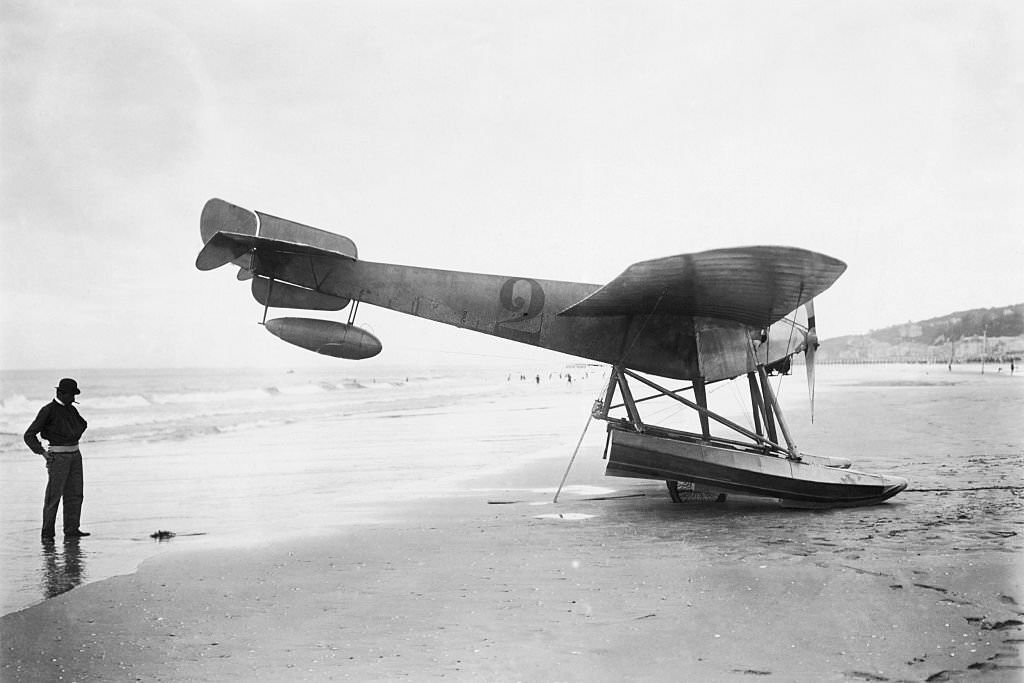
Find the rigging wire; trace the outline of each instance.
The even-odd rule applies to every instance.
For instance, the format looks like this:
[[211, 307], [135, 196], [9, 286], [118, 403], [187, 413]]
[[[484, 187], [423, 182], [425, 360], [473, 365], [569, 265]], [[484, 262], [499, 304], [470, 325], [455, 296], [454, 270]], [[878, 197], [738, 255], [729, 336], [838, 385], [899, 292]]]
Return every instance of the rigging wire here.
[[743, 426], [747, 427], [754, 432], [756, 428], [752, 419], [749, 403], [741, 399], [742, 392], [738, 391], [738, 386], [735, 382], [735, 378], [728, 383], [732, 388], [730, 394], [737, 405], [739, 409], [738, 414], [743, 416], [744, 424]]
[[663, 291], [652, 308], [645, 318], [640, 328], [634, 336], [628, 347], [620, 354], [619, 361], [616, 365], [621, 365], [622, 359], [625, 358], [639, 339], [651, 318], [654, 314], [659, 306], [665, 295]]

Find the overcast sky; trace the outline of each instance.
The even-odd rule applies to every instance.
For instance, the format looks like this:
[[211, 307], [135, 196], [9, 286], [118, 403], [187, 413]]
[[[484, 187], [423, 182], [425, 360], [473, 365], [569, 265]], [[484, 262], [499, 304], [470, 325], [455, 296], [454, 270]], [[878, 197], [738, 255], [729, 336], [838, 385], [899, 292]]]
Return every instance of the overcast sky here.
[[[368, 260], [603, 284], [636, 260], [727, 246], [780, 243], [822, 251], [848, 262], [848, 272], [816, 302], [820, 331], [824, 339], [960, 310], [1024, 302], [1024, 148], [1024, 11], [1020, 2], [593, 2], [222, 2], [0, 2], [2, 81], [0, 156], [0, 368], [338, 364], [285, 344], [256, 327], [262, 310], [230, 269], [197, 272], [200, 208], [212, 196], [350, 236]], [[526, 347], [366, 306], [359, 319], [383, 340], [382, 362], [478, 355], [540, 357]]]

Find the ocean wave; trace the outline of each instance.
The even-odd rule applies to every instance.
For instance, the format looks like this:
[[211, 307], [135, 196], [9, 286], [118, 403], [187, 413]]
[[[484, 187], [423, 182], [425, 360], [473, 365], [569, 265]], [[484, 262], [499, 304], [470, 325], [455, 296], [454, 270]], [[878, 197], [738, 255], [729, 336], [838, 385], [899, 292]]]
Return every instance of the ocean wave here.
[[[80, 403], [82, 411], [91, 409], [106, 410], [144, 408], [163, 405], [206, 404], [221, 402], [265, 400], [281, 396], [317, 396], [329, 392], [357, 389], [392, 390], [409, 387], [445, 386], [462, 383], [450, 377], [411, 376], [407, 378], [384, 378], [380, 380], [367, 378], [307, 378], [290, 383], [286, 380], [258, 386], [245, 386], [247, 378], [241, 378], [234, 387], [230, 378], [225, 378], [223, 389], [216, 386], [201, 386], [205, 378], [198, 379], [191, 387], [137, 387], [122, 393], [114, 391], [88, 394]], [[30, 398], [26, 392], [15, 390], [0, 399], [0, 416], [35, 414], [44, 405], [51, 400], [53, 396], [38, 396]]]
[[[268, 425], [297, 421], [330, 419], [351, 409], [364, 413], [375, 406], [401, 400], [432, 401], [435, 394], [444, 395], [446, 402], [454, 396], [480, 391], [479, 382], [459, 383], [448, 377], [350, 377], [332, 376], [256, 377], [241, 376], [237, 379], [212, 377], [170, 377], [163, 387], [153, 381], [125, 382], [119, 387], [104, 384], [85, 397], [78, 407], [90, 424], [86, 440], [97, 442], [139, 439], [144, 441], [175, 440], [219, 432], [242, 432]], [[0, 451], [23, 450], [22, 434], [38, 410], [50, 400], [10, 385], [0, 404]]]
[[275, 392], [280, 393], [275, 386], [266, 388], [231, 390], [212, 392], [156, 393], [149, 396], [154, 404], [178, 404], [224, 402], [251, 400], [263, 400], [273, 396]]
[[111, 409], [134, 408], [145, 408], [150, 406], [152, 402], [144, 396], [136, 394], [134, 395], [128, 395], [101, 397], [92, 399], [88, 402], [90, 407], [102, 410]]
[[281, 420], [263, 420], [261, 421], [254, 421], [242, 422], [220, 426], [215, 428], [218, 433], [228, 433], [242, 431], [248, 431], [266, 427], [279, 425], [285, 422]]
[[31, 400], [21, 394], [16, 394], [0, 401], [0, 414], [35, 412], [42, 406], [45, 401]]
[[327, 383], [321, 383], [319, 384], [309, 384], [303, 385], [283, 386], [277, 389], [278, 393], [285, 395], [310, 395], [321, 394], [327, 391], [335, 390], [336, 387]]

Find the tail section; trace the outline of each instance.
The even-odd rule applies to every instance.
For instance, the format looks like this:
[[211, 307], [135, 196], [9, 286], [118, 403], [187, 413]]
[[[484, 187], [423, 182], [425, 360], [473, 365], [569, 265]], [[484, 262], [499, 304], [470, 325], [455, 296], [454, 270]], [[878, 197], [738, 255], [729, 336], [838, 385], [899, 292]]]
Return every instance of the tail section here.
[[[346, 237], [267, 214], [242, 208], [219, 199], [210, 199], [202, 211], [200, 229], [204, 244], [195, 264], [199, 270], [211, 270], [230, 263], [239, 267], [238, 280], [251, 280], [251, 291], [254, 298], [265, 307], [328, 311], [339, 311], [349, 305], [351, 300], [323, 290], [325, 283], [336, 271], [347, 267], [356, 260], [357, 250], [353, 241]], [[349, 358], [366, 358], [380, 351], [380, 344], [372, 335], [351, 325], [301, 318], [287, 318], [267, 323], [267, 329], [284, 340], [323, 354]]]
[[[347, 237], [234, 205], [219, 199], [211, 199], [205, 205], [201, 215], [200, 230], [205, 245], [195, 264], [201, 270], [211, 270], [231, 262], [248, 271], [271, 276], [275, 274], [266, 271], [273, 261], [274, 253], [334, 256], [353, 260], [357, 258], [356, 244]], [[261, 255], [271, 258], [252, 259], [249, 253], [258, 247]]]
[[201, 214], [200, 229], [203, 242], [208, 243], [217, 232], [225, 232], [237, 234], [257, 235], [259, 219], [256, 212], [240, 207], [219, 199], [214, 198], [209, 200], [204, 206]]

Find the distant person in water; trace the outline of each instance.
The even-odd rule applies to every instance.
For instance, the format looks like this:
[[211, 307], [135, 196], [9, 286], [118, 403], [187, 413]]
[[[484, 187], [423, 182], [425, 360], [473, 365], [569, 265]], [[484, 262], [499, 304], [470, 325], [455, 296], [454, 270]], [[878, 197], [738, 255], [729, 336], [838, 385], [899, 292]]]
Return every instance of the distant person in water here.
[[[75, 398], [80, 392], [75, 379], [65, 378], [58, 382], [55, 399], [41, 408], [37, 416], [24, 434], [25, 442], [32, 451], [45, 458], [48, 475], [43, 512], [42, 539], [46, 541], [54, 538], [57, 512], [63, 497], [63, 528], [66, 539], [91, 535], [79, 529], [84, 485], [82, 458], [79, 448], [79, 440], [88, 426], [74, 406]], [[39, 439], [40, 434], [49, 446], [45, 449]]]

